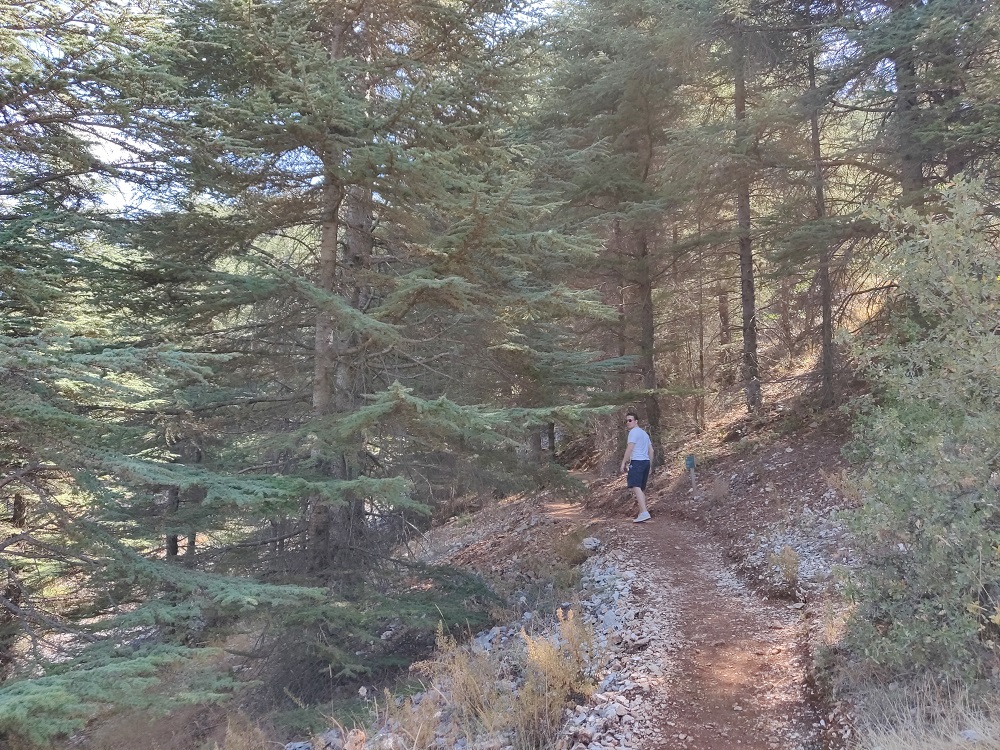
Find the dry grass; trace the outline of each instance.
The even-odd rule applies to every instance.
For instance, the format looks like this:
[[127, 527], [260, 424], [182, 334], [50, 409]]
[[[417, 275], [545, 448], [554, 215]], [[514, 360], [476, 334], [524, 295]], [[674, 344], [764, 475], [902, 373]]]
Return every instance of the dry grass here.
[[924, 686], [891, 696], [883, 692], [868, 697], [865, 710], [861, 712], [858, 738], [851, 750], [969, 750], [1000, 750], [1000, 706], [993, 700], [989, 703], [971, 700], [966, 692], [960, 690], [954, 693], [940, 687]]
[[504, 699], [499, 687], [501, 679], [501, 666], [495, 657], [483, 652], [473, 652], [460, 646], [452, 639], [439, 636], [438, 643], [439, 659], [435, 673], [435, 683], [441, 687], [441, 692], [447, 691], [452, 710], [466, 737], [474, 736], [479, 729], [491, 732], [501, 725], [504, 711]]
[[122, 711], [105, 716], [88, 728], [82, 746], [88, 750], [187, 750], [200, 747], [210, 747], [224, 739], [226, 720], [224, 709], [219, 706], [192, 705], [178, 708], [164, 715], [155, 715], [148, 711], [136, 709]]
[[571, 698], [586, 696], [594, 690], [586, 678], [588, 667], [593, 657], [593, 648], [591, 636], [572, 610], [564, 614], [560, 609], [558, 626], [559, 636], [557, 642], [545, 637], [532, 637], [522, 632], [526, 647], [525, 682], [514, 698], [511, 716], [513, 733], [519, 747], [536, 748], [546, 747], [554, 737], [561, 724], [563, 708], [569, 703]]
[[796, 550], [790, 546], [786, 545], [776, 554], [771, 552], [768, 556], [768, 564], [776, 570], [780, 578], [782, 586], [790, 595], [794, 595], [798, 588], [799, 580], [799, 556]]
[[588, 559], [591, 553], [582, 546], [583, 539], [588, 536], [589, 526], [583, 526], [564, 533], [557, 538], [553, 545], [553, 550], [557, 558], [572, 566], [579, 566]]
[[831, 649], [840, 645], [846, 636], [849, 622], [854, 610], [854, 605], [850, 602], [830, 597], [823, 600], [822, 612], [820, 617], [818, 632], [820, 646], [826, 649]]
[[414, 703], [412, 699], [408, 698], [398, 704], [388, 689], [385, 693], [384, 713], [381, 719], [394, 733], [400, 737], [408, 750], [429, 750], [433, 745], [444, 707], [444, 700], [441, 694], [433, 691], [426, 693], [418, 703]]
[[711, 501], [716, 502], [720, 502], [728, 498], [731, 491], [730, 482], [728, 477], [717, 475], [712, 477], [705, 490], [706, 497]]
[[863, 504], [864, 498], [858, 483], [851, 478], [848, 469], [843, 469], [836, 472], [820, 472], [829, 487], [839, 493], [845, 500], [848, 507], [859, 507]]
[[217, 744], [213, 747], [217, 750], [274, 750], [274, 743], [269, 741], [266, 736], [249, 718], [242, 714], [236, 714], [229, 717], [224, 741], [221, 747]]
[[453, 743], [461, 738], [472, 744], [483, 737], [504, 738], [521, 749], [547, 747], [561, 724], [562, 712], [572, 699], [581, 699], [594, 690], [587, 678], [596, 659], [591, 634], [579, 618], [571, 611], [558, 613], [557, 632], [547, 635], [531, 635], [521, 631], [522, 650], [503, 659], [499, 655], [472, 651], [460, 645], [451, 637], [439, 632], [437, 653], [433, 661], [421, 663], [415, 670], [429, 677], [430, 685], [415, 704], [412, 699], [398, 700], [387, 692], [382, 720], [404, 743], [408, 750], [428, 750], [438, 734], [444, 734]]

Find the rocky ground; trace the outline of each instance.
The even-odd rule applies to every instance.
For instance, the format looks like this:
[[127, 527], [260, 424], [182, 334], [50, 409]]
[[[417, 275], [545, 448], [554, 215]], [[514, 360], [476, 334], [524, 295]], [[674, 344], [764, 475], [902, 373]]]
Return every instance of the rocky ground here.
[[[587, 488], [573, 502], [556, 490], [505, 500], [471, 517], [456, 518], [428, 535], [413, 551], [421, 558], [467, 566], [502, 583], [514, 604], [508, 624], [475, 636], [472, 649], [504, 649], [525, 628], [543, 631], [557, 608], [576, 605], [594, 631], [602, 656], [593, 673], [597, 692], [569, 710], [556, 746], [560, 750], [758, 749], [809, 750], [840, 747], [852, 730], [847, 716], [816, 690], [815, 653], [837, 638], [842, 606], [839, 571], [854, 564], [850, 539], [837, 513], [850, 505], [839, 490], [845, 429], [835, 416], [817, 420], [808, 413], [779, 405], [756, 419], [723, 418], [697, 440], [675, 447], [649, 485], [650, 523], [632, 524], [635, 510], [622, 478], [579, 473]], [[581, 544], [588, 549], [576, 602], [558, 601], [564, 595], [550, 584], [555, 562], [568, 556], [567, 549]], [[386, 729], [357, 747], [395, 747]], [[479, 750], [502, 750], [504, 739], [486, 738]], [[698, 459], [694, 477], [683, 466], [689, 452]], [[448, 748], [444, 733], [436, 744]]]

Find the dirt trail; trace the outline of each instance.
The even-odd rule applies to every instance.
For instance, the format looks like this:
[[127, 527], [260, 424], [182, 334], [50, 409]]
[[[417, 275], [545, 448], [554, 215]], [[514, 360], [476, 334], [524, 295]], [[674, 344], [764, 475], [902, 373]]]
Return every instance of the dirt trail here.
[[787, 603], [768, 600], [747, 589], [723, 560], [720, 547], [692, 522], [660, 513], [646, 524], [633, 524], [634, 534], [649, 565], [654, 566], [673, 591], [672, 601], [684, 648], [679, 651], [673, 679], [666, 683], [658, 720], [668, 740], [659, 748], [684, 747], [701, 750], [723, 750], [737, 746], [754, 750], [788, 749], [808, 746], [814, 719], [806, 697], [805, 626], [799, 611]]
[[[629, 518], [601, 518], [597, 526], [616, 531], [637, 559], [646, 590], [644, 618], [674, 629], [672, 640], [677, 646], [664, 653], [647, 653], [648, 659], [658, 659], [664, 679], [652, 687], [649, 699], [648, 730], [640, 733], [643, 750], [730, 750], [737, 747], [752, 750], [802, 750], [820, 747], [813, 725], [816, 719], [807, 699], [806, 625], [800, 610], [788, 602], [771, 600], [747, 588], [723, 557], [722, 546], [694, 522], [664, 512], [662, 502], [652, 506], [653, 521], [634, 525]], [[586, 510], [549, 505], [549, 515], [586, 514]]]

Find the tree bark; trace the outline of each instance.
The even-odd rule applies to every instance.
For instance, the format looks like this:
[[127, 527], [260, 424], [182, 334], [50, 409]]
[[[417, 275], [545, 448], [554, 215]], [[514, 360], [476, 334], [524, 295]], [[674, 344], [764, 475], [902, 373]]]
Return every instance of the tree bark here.
[[705, 401], [706, 379], [704, 288], [704, 273], [703, 250], [699, 254], [698, 293], [698, 362], [694, 417], [696, 430], [699, 435], [705, 425]]
[[186, 567], [191, 568], [195, 567], [196, 558], [195, 557], [196, 550], [197, 532], [193, 530], [188, 532], [187, 537], [185, 551], [183, 559], [183, 563]]
[[[167, 496], [166, 518], [168, 525], [174, 519], [179, 509], [180, 503], [180, 491], [178, 487], [171, 487], [166, 490]], [[179, 552], [179, 536], [174, 533], [168, 533], [165, 538], [166, 554], [166, 560], [169, 562], [177, 560]]]
[[662, 459], [662, 428], [659, 400], [655, 392], [657, 386], [655, 347], [655, 337], [656, 333], [653, 294], [652, 255], [650, 249], [649, 236], [645, 230], [639, 230], [636, 236], [639, 263], [638, 294], [640, 310], [639, 320], [640, 336], [640, 366], [642, 370], [643, 388], [647, 391], [645, 402], [647, 423], [657, 462]]
[[916, 90], [917, 78], [914, 66], [908, 55], [900, 55], [894, 58], [897, 86], [896, 109], [899, 157], [900, 161], [900, 183], [903, 202], [913, 204], [921, 202], [923, 186], [923, 162], [920, 148], [916, 140], [916, 131], [919, 120], [919, 110]]
[[[335, 391], [335, 378], [337, 359], [335, 340], [337, 334], [330, 316], [321, 309], [317, 314], [314, 349], [313, 412], [315, 417], [322, 417], [331, 413]], [[331, 294], [336, 292], [336, 285], [338, 262], [338, 237], [340, 229], [340, 212], [344, 191], [333, 174], [327, 174], [326, 178], [328, 182], [324, 192], [325, 203], [320, 233], [319, 254], [316, 282], [320, 289]]]
[[[371, 301], [371, 290], [359, 281], [358, 272], [370, 266], [374, 242], [373, 196], [370, 190], [356, 186], [338, 187], [328, 191], [328, 202], [321, 234], [321, 264], [318, 277], [324, 291], [339, 294], [358, 310], [365, 310]], [[333, 414], [348, 414], [357, 408], [364, 356], [363, 343], [356, 332], [335, 330], [321, 313], [317, 318], [316, 365], [314, 392], [314, 416], [321, 417]], [[313, 570], [325, 570], [335, 566], [346, 566], [355, 558], [352, 552], [365, 528], [365, 499], [348, 493], [335, 510], [326, 501], [314, 498], [309, 527], [310, 565]], [[355, 478], [354, 462], [347, 452], [329, 459], [326, 469], [331, 476], [344, 480]], [[339, 240], [343, 236], [343, 258], [338, 258]]]
[[[920, 204], [923, 199], [923, 150], [918, 141], [917, 133], [920, 122], [920, 115], [918, 91], [918, 78], [914, 57], [915, 53], [911, 41], [904, 36], [902, 43], [894, 49], [889, 56], [893, 63], [896, 88], [895, 110], [897, 151], [899, 157], [901, 198], [904, 204]], [[904, 0], [894, 12], [905, 12], [918, 0]]]
[[534, 466], [541, 466], [547, 461], [543, 450], [542, 429], [540, 426], [538, 428], [532, 429], [530, 433], [531, 459]]
[[[7, 569], [6, 582], [0, 594], [4, 598], [0, 603], [0, 683], [7, 677], [14, 665], [19, 632], [18, 617], [16, 611], [21, 605], [25, 594], [17, 574], [19, 566], [12, 565]], [[27, 503], [21, 493], [15, 493], [13, 497], [13, 509], [11, 524], [14, 529], [23, 530], [27, 525]]]
[[[834, 374], [833, 326], [833, 290], [830, 269], [833, 248], [827, 244], [820, 248], [818, 273], [821, 293], [821, 360], [820, 367], [821, 381], [819, 402], [822, 409], [830, 408], [835, 403]], [[809, 84], [810, 94], [813, 98], [813, 105], [810, 112], [811, 141], [813, 166], [815, 212], [816, 218], [822, 220], [826, 215], [819, 119], [820, 106], [816, 96], [816, 82], [815, 55], [812, 48], [811, 5], [807, 5], [807, 13], [810, 26], [807, 36], [807, 43], [809, 47], [808, 62]]]
[[[626, 298], [630, 281], [623, 269], [630, 263], [631, 259], [627, 251], [625, 239], [621, 229], [620, 220], [616, 218], [612, 223], [611, 243], [613, 253], [618, 257], [615, 266], [618, 272], [618, 325], [616, 330], [617, 356], [624, 357], [628, 352], [628, 341], [627, 332], [628, 322], [626, 314]], [[622, 392], [628, 389], [627, 376], [624, 372], [618, 376], [618, 391]]]
[[[322, 418], [333, 413], [337, 379], [338, 353], [338, 334], [329, 315], [321, 308], [317, 313], [314, 344], [313, 413], [314, 418]], [[316, 283], [321, 290], [333, 294], [337, 291], [338, 239], [340, 231], [340, 212], [345, 192], [335, 176], [328, 170], [324, 192], [325, 203], [321, 224]], [[308, 529], [308, 551], [310, 568], [315, 571], [328, 569], [331, 558], [330, 539], [332, 524], [332, 511], [329, 502], [315, 495], [310, 502]], [[332, 460], [326, 465], [335, 474], [339, 473], [337, 465], [343, 462]]]
[[24, 528], [27, 523], [27, 503], [21, 493], [15, 492], [13, 496], [11, 525], [15, 528]]
[[[319, 264], [317, 270], [317, 284], [325, 292], [339, 295], [357, 309], [365, 309], [370, 301], [356, 279], [356, 271], [369, 263], [372, 246], [372, 199], [370, 190], [347, 185], [337, 174], [345, 155], [341, 153], [326, 154], [324, 206], [320, 228]], [[335, 330], [330, 319], [320, 310], [316, 323], [313, 399], [313, 413], [316, 418], [350, 413], [356, 406], [360, 362], [364, 355], [357, 354], [358, 344], [357, 334]], [[312, 498], [307, 529], [309, 564], [314, 571], [327, 571], [336, 562], [349, 560], [353, 535], [364, 526], [364, 499], [347, 496], [334, 514], [329, 502], [318, 497]], [[362, 4], [344, 8], [345, 17], [330, 26], [326, 43], [332, 61], [344, 58], [345, 36], [351, 31], [356, 15], [364, 10]], [[342, 480], [352, 479], [352, 462], [346, 453], [327, 457], [325, 468], [329, 475]], [[345, 244], [342, 263], [338, 256], [341, 238]]]
[[736, 155], [738, 162], [735, 172], [737, 187], [737, 221], [739, 241], [743, 343], [743, 378], [748, 412], [758, 412], [762, 403], [759, 368], [756, 317], [755, 282], [751, 232], [750, 176], [747, 161], [749, 154], [749, 135], [747, 131], [746, 50], [742, 31], [738, 31], [737, 41], [735, 47], [735, 79]]

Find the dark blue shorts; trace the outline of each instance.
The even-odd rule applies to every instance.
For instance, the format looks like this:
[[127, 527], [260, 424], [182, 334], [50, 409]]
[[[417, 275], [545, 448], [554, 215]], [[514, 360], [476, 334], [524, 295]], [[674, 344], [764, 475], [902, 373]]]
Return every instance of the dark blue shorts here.
[[645, 491], [648, 478], [650, 473], [651, 463], [649, 460], [633, 460], [629, 462], [627, 478], [627, 488], [639, 487]]

